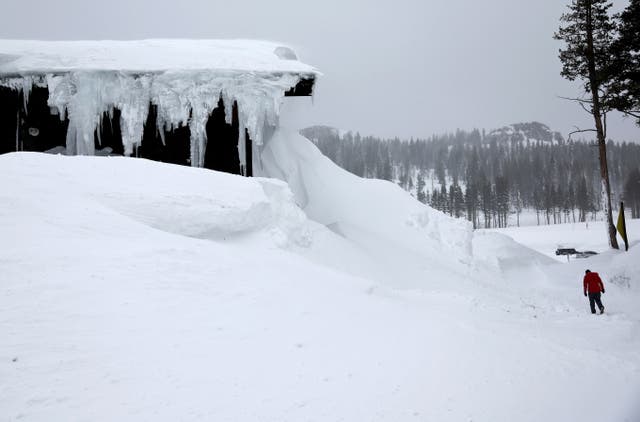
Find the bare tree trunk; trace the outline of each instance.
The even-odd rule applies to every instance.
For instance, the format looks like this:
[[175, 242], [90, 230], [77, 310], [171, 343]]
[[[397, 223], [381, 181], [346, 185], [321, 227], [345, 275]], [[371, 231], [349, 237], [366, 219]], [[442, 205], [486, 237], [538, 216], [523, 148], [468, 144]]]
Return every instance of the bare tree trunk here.
[[600, 172], [604, 197], [604, 209], [610, 248], [619, 249], [616, 237], [616, 230], [613, 221], [611, 206], [611, 193], [606, 154], [606, 136], [603, 124], [599, 93], [600, 83], [597, 78], [595, 64], [593, 37], [592, 2], [588, 0], [588, 6], [586, 11], [587, 37], [587, 49], [586, 53], [588, 65], [590, 87], [592, 98], [592, 113], [595, 123], [599, 150]]

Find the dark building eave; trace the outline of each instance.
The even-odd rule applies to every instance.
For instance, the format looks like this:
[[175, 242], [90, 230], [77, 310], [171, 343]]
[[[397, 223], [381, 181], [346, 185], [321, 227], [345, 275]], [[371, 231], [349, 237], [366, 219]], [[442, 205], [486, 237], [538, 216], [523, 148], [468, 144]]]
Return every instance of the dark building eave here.
[[313, 90], [315, 82], [315, 76], [306, 76], [301, 78], [299, 82], [296, 85], [285, 92], [285, 96], [291, 97], [294, 96], [313, 96]]
[[[316, 75], [305, 74], [300, 76], [299, 82], [293, 87], [286, 91], [284, 95], [288, 97], [301, 96], [312, 96], [316, 78]], [[47, 74], [57, 76], [69, 73], [69, 71], [56, 71], [52, 72], [38, 72], [16, 73], [12, 72], [0, 73], [0, 79], [6, 79], [19, 78], [27, 76], [45, 78]], [[136, 76], [147, 74], [162, 73], [153, 71], [145, 72], [120, 72]], [[105, 72], [113, 72], [110, 70], [105, 70]]]

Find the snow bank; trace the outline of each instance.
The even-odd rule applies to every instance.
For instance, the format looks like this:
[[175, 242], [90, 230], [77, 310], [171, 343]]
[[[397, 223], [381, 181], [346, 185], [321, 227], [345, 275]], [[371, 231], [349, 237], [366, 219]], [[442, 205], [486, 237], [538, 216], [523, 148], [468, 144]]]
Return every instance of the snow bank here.
[[253, 170], [268, 176], [286, 181], [292, 190], [298, 204], [312, 220], [328, 227], [335, 233], [356, 244], [369, 255], [377, 269], [378, 277], [385, 278], [397, 286], [423, 286], [430, 281], [451, 279], [452, 272], [462, 278], [467, 278], [472, 255], [472, 228], [468, 222], [451, 218], [420, 203], [393, 183], [379, 180], [363, 179], [341, 169], [324, 156], [311, 142], [293, 130], [280, 128], [266, 143], [261, 155], [262, 168]]
[[[231, 240], [242, 236], [259, 234], [268, 238], [277, 246], [286, 247], [296, 245], [304, 247], [310, 242], [306, 216], [294, 203], [291, 193], [285, 184], [276, 180], [245, 177], [125, 157], [72, 157], [33, 153], [0, 154], [0, 165], [3, 169], [2, 191], [30, 209], [45, 208], [69, 229], [74, 227], [74, 211], [78, 206], [100, 211], [105, 221], [128, 219], [152, 229], [184, 236], [213, 240]], [[22, 239], [21, 233], [15, 232], [15, 239]], [[6, 208], [4, 213], [12, 213]]]
[[477, 260], [485, 263], [500, 271], [505, 272], [513, 270], [521, 271], [524, 266], [536, 267], [552, 265], [558, 262], [517, 242], [508, 236], [501, 234], [479, 230], [475, 232], [473, 240], [473, 246], [474, 256]]
[[[0, 413], [9, 420], [174, 421], [394, 421], [611, 421], [638, 420], [640, 383], [638, 292], [609, 283], [604, 299], [608, 314], [591, 316], [581, 292], [579, 268], [561, 264], [539, 267], [558, 287], [548, 290], [525, 273], [519, 273], [507, 295], [496, 281], [488, 288], [461, 280], [470, 255], [455, 247], [456, 240], [466, 247], [467, 227], [411, 201], [389, 183], [364, 181], [335, 171], [301, 139], [291, 135], [293, 152], [301, 157], [300, 167], [269, 168], [284, 175], [300, 174], [295, 197], [317, 219], [329, 222], [341, 236], [307, 220], [284, 183], [129, 158], [70, 157], [25, 153], [0, 155]], [[382, 278], [399, 283], [411, 281], [428, 289], [401, 290], [388, 288], [375, 281]], [[502, 236], [484, 238], [498, 252], [509, 246]], [[624, 260], [635, 284], [637, 253]], [[350, 265], [349, 272], [371, 271], [371, 278], [354, 277], [336, 269]], [[265, 150], [265, 164], [292, 165], [287, 154], [273, 162]], [[486, 285], [502, 275], [495, 271], [481, 274]], [[580, 405], [597, 390], [598, 406]], [[508, 259], [516, 268], [518, 256], [528, 259], [523, 249]], [[336, 210], [319, 200], [334, 200]]]
[[[104, 112], [113, 115], [114, 107], [121, 110], [122, 139], [126, 154], [131, 155], [134, 146], [141, 141], [150, 102], [158, 107], [157, 125], [160, 134], [181, 124], [189, 125], [191, 133], [191, 164], [202, 168], [206, 143], [206, 122], [221, 97], [224, 101], [227, 123], [232, 121], [232, 103], [238, 102], [240, 134], [247, 130], [255, 144], [261, 145], [264, 127], [277, 125], [281, 100], [287, 90], [295, 86], [301, 78], [318, 76], [314, 68], [298, 61], [293, 50], [275, 43], [241, 40], [178, 40], [53, 42], [0, 40], [0, 85], [25, 92], [25, 102], [33, 86], [49, 87], [48, 105], [57, 111], [61, 119], [69, 118], [66, 145], [68, 154], [94, 155], [94, 131], [99, 127]], [[245, 166], [244, 139], [241, 135], [238, 143], [241, 165]]]
[[[608, 265], [608, 278], [610, 282], [620, 286], [629, 288], [640, 292], [640, 242], [635, 241], [631, 246], [628, 252], [621, 251], [615, 254], [615, 255]], [[622, 248], [625, 248], [622, 243]]]

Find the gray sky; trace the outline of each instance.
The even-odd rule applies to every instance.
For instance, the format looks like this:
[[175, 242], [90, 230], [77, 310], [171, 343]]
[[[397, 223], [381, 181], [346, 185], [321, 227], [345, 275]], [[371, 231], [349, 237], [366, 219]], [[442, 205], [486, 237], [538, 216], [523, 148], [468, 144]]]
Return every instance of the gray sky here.
[[[324, 124], [381, 136], [422, 137], [457, 129], [493, 128], [516, 122], [538, 120], [566, 135], [575, 124], [585, 128], [593, 126], [589, 116], [575, 104], [559, 99], [558, 95], [575, 96], [580, 88], [559, 77], [560, 64], [556, 54], [561, 45], [551, 37], [569, 0], [341, 0], [308, 1], [302, 0], [114, 0], [99, 2], [84, 0], [23, 0], [7, 2], [0, 17], [0, 37], [32, 39], [100, 39], [181, 38], [252, 38], [282, 41], [293, 46], [302, 60], [315, 66], [324, 74], [318, 84], [313, 107], [303, 107], [296, 117], [305, 124]], [[613, 115], [609, 120], [609, 136], [619, 140], [640, 141], [640, 129], [629, 120]], [[625, 7], [626, 1], [616, 0], [616, 8]]]

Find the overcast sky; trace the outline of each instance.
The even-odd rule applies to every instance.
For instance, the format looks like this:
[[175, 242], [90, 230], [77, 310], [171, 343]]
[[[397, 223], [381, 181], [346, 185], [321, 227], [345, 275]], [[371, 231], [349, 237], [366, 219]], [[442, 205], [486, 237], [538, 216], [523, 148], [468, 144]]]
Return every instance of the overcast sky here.
[[[204, 38], [252, 38], [282, 41], [294, 47], [302, 60], [317, 67], [324, 75], [318, 83], [313, 105], [302, 107], [296, 118], [305, 124], [324, 124], [381, 136], [422, 137], [457, 129], [493, 128], [517, 122], [538, 120], [565, 134], [574, 126], [589, 127], [593, 121], [576, 105], [557, 97], [577, 95], [579, 88], [559, 76], [560, 64], [556, 54], [561, 44], [551, 38], [568, 0], [327, 0], [319, 1], [291, 0], [113, 0], [104, 3], [82, 0], [7, 0], [0, 15], [0, 37], [45, 40], [77, 39]], [[614, 139], [640, 141], [640, 129], [630, 121], [612, 115], [609, 121], [609, 136]], [[617, 8], [626, 6], [626, 1], [614, 1]]]

